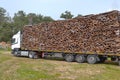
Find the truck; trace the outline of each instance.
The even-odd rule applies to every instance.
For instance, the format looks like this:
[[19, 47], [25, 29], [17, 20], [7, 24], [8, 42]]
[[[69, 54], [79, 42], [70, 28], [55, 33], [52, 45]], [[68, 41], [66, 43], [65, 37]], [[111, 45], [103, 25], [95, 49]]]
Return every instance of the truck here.
[[47, 56], [50, 56], [60, 58], [64, 58], [67, 62], [71, 62], [75, 61], [79, 63], [81, 63], [88, 62], [89, 64], [102, 63], [109, 58], [112, 60], [110, 61], [117, 61], [120, 66], [120, 12], [116, 10], [115, 10], [107, 12], [98, 14], [96, 14], [88, 15], [66, 20], [61, 20], [50, 22], [45, 22], [38, 24], [34, 25], [30, 25], [24, 26], [22, 30], [17, 33], [18, 34], [13, 35], [12, 40], [12, 44], [11, 46], [12, 50], [12, 54], [15, 56], [25, 56], [34, 59], [39, 58], [43, 58]]

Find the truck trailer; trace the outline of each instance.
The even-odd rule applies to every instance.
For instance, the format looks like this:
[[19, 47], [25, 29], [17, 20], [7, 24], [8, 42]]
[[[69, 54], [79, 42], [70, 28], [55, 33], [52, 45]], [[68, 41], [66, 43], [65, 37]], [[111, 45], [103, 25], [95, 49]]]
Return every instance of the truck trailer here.
[[106, 13], [94, 14], [90, 15], [82, 16], [76, 18], [65, 20], [61, 20], [50, 22], [44, 22], [39, 24], [33, 25], [28, 25], [23, 27], [22, 31], [20, 31], [12, 37], [12, 54], [15, 56], [24, 56], [35, 59], [36, 58], [43, 58], [47, 56], [50, 56], [64, 58], [67, 62], [71, 62], [75, 61], [79, 63], [82, 63], [87, 62], [90, 64], [100, 63], [104, 62], [109, 58], [113, 61], [117, 61], [120, 66], [120, 12], [116, 10], [113, 11], [105, 12]]

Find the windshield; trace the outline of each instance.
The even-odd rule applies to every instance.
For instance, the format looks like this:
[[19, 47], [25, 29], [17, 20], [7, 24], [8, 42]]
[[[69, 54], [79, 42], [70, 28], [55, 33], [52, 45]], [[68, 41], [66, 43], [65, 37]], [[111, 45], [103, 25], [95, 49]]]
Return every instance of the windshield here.
[[12, 38], [12, 39], [11, 43], [14, 44], [15, 44], [15, 40], [16, 42], [15, 38]]

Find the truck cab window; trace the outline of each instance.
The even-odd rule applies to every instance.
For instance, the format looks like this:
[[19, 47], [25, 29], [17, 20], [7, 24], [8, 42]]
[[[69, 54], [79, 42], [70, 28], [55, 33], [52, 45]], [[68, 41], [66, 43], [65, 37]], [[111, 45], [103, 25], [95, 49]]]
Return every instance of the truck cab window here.
[[15, 38], [12, 39], [12, 44], [15, 44]]

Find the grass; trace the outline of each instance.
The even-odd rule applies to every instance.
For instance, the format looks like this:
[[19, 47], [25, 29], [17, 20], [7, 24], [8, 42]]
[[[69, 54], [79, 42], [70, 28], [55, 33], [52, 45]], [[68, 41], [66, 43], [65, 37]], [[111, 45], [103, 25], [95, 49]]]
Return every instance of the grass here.
[[120, 68], [117, 64], [117, 63], [110, 62], [108, 61], [103, 64], [95, 64], [93, 65], [85, 63], [81, 64], [75, 62], [71, 62], [71, 63], [63, 61], [64, 60], [60, 60], [54, 59], [56, 60], [50, 59], [52, 60], [44, 59], [31, 59], [23, 57], [15, 57], [10, 54], [10, 51], [6, 51], [2, 50], [1, 52], [0, 50], [0, 80], [120, 80], [119, 75], [120, 77]]

